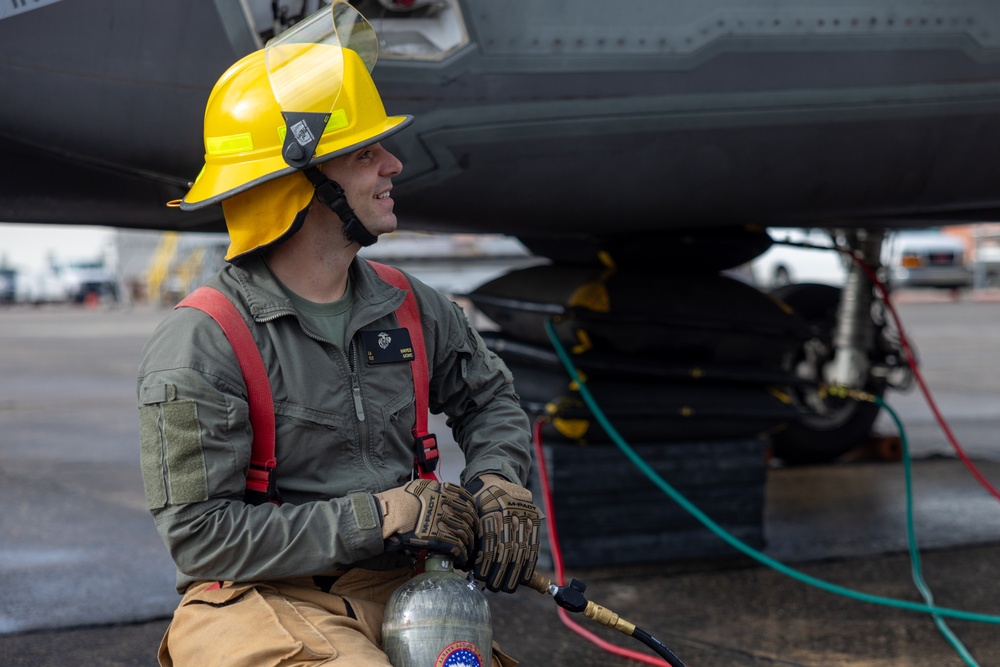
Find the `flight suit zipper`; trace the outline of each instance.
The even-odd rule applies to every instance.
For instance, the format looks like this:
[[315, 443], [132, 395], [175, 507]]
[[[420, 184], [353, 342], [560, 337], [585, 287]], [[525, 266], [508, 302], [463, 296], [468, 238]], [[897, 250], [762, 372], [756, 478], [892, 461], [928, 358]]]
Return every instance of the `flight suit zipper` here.
[[356, 358], [355, 347], [352, 341], [349, 348], [348, 355], [353, 400], [357, 418], [359, 422], [365, 423], [365, 416], [363, 404], [359, 377], [356, 368]]
[[383, 477], [372, 459], [370, 448], [370, 439], [364, 409], [358, 369], [358, 352], [355, 343], [350, 341], [347, 357], [349, 365], [353, 399], [357, 418], [360, 438], [360, 450], [362, 462], [367, 470], [377, 479], [384, 481]]
[[298, 323], [301, 331], [308, 337], [327, 345], [333, 345], [346, 359], [349, 371], [352, 399], [358, 424], [359, 444], [362, 462], [367, 472], [384, 485], [386, 483], [383, 476], [374, 462], [369, 444], [370, 440], [364, 407], [358, 367], [358, 352], [353, 340], [349, 342], [349, 346], [347, 351], [325, 339], [309, 332], [303, 325], [296, 312], [292, 311], [281, 313], [258, 319], [258, 322], [267, 323], [286, 315], [292, 315]]

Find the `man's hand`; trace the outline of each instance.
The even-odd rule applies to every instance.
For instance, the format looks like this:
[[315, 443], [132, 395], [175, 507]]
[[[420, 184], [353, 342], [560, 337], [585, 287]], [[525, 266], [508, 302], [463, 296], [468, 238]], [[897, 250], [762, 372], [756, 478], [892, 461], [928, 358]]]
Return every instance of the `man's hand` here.
[[514, 592], [519, 584], [528, 582], [532, 574], [539, 554], [539, 529], [543, 515], [533, 503], [530, 491], [497, 475], [486, 474], [470, 482], [467, 487], [472, 493], [479, 516], [474, 572], [476, 579], [483, 581], [490, 591]]
[[388, 549], [411, 548], [417, 550], [428, 549], [436, 552], [449, 554], [453, 557], [456, 567], [463, 568], [467, 566], [479, 527], [479, 519], [472, 496], [460, 486], [450, 483], [440, 484], [433, 480], [420, 479], [412, 481], [403, 486], [374, 494], [380, 509], [382, 520], [382, 533]]

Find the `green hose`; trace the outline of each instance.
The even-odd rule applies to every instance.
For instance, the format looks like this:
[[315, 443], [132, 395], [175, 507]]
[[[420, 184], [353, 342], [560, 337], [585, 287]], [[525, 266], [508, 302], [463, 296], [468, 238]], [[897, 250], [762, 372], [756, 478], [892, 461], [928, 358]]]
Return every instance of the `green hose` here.
[[618, 447], [656, 486], [717, 536], [739, 551], [758, 562], [799, 581], [829, 592], [857, 600], [905, 610], [983, 623], [1000, 624], [1000, 616], [965, 611], [868, 594], [824, 581], [801, 572], [774, 559], [746, 544], [726, 531], [684, 497], [638, 456], [624, 440], [602, 412], [577, 371], [565, 349], [558, 339], [551, 320], [546, 320], [546, 332], [563, 365], [577, 386], [581, 396], [600, 424]]
[[[913, 501], [911, 463], [911, 458], [907, 439], [903, 425], [896, 412], [892, 409], [879, 397], [873, 397], [874, 402], [885, 409], [895, 423], [901, 439], [906, 489], [906, 518], [908, 545], [911, 563], [911, 573], [914, 582], [924, 600], [929, 606], [933, 606], [933, 596], [923, 578], [920, 554], [917, 546], [913, 516]], [[932, 616], [939, 631], [959, 655], [968, 667], [980, 667], [964, 645], [951, 630], [939, 614], [933, 612]]]

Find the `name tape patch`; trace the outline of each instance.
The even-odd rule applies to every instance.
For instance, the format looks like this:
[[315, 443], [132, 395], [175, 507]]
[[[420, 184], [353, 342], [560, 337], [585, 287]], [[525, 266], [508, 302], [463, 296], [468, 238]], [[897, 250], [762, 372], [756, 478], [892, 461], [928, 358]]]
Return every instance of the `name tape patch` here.
[[398, 328], [374, 331], [361, 331], [361, 337], [368, 365], [407, 362], [414, 360], [414, 353], [409, 332], [406, 328]]

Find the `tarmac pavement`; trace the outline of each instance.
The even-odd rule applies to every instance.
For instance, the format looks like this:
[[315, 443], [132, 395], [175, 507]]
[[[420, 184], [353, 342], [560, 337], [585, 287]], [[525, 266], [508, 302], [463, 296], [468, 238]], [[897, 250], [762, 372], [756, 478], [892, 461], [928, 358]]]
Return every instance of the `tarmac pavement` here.
[[[149, 309], [126, 312], [60, 308], [0, 310], [0, 624], [0, 665], [154, 665], [157, 645], [178, 598], [173, 588], [173, 569], [145, 508], [138, 462], [134, 375], [141, 345], [163, 313]], [[588, 583], [587, 595], [660, 639], [689, 665], [919, 666], [963, 664], [927, 616], [850, 600], [813, 588], [736, 555], [730, 558], [572, 571], [570, 575]], [[906, 554], [902, 470], [900, 463], [859, 460], [834, 465], [769, 469], [765, 517], [766, 553], [819, 578], [868, 593], [919, 602]], [[996, 582], [1000, 559], [1000, 508], [955, 459], [918, 394], [889, 395], [888, 399], [906, 423], [915, 456], [916, 531], [923, 551], [923, 573], [940, 606], [1000, 614]], [[981, 297], [950, 301], [919, 293], [899, 306], [920, 355], [926, 377], [964, 446], [991, 482], [1000, 485], [1000, 411], [995, 407], [1000, 396], [1000, 306]], [[525, 589], [513, 595], [490, 595], [498, 640], [525, 665], [624, 665], [637, 663], [602, 653], [560, 624], [552, 599]], [[964, 621], [948, 622], [981, 665], [1000, 665], [1000, 631], [994, 626]], [[643, 651], [639, 643], [580, 618], [595, 633], [613, 643]], [[445, 476], [456, 474], [460, 464], [452, 458]], [[878, 429], [888, 434], [892, 425], [879, 421]]]

